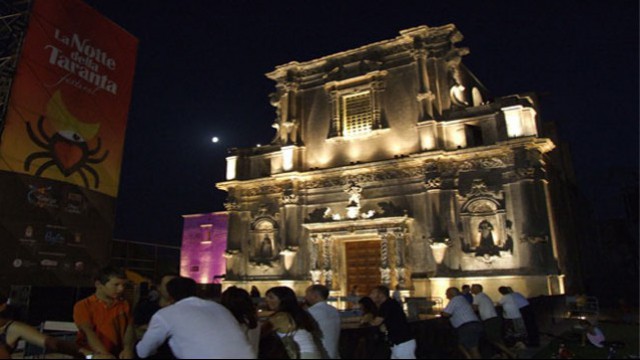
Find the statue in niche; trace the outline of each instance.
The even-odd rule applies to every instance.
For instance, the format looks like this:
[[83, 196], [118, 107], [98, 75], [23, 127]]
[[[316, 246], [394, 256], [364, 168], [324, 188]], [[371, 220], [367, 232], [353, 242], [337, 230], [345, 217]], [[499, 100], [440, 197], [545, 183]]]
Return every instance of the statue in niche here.
[[273, 248], [271, 240], [268, 235], [265, 235], [261, 242], [260, 247], [260, 258], [265, 259], [269, 259], [273, 258]]
[[500, 247], [496, 246], [492, 235], [493, 225], [489, 222], [487, 220], [483, 220], [479, 225], [478, 229], [480, 233], [480, 242], [476, 249], [475, 254], [476, 257], [491, 256], [500, 256]]
[[508, 220], [506, 220], [506, 226], [507, 238], [505, 242], [501, 248], [500, 249], [501, 251], [505, 251], [510, 252], [513, 256], [514, 244], [514, 243], [512, 235], [512, 221]]

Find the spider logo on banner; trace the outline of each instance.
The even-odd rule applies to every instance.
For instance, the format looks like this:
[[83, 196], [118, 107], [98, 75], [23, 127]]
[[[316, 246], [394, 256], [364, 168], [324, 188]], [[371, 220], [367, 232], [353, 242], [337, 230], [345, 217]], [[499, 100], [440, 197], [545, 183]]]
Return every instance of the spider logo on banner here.
[[38, 152], [30, 154], [25, 161], [24, 166], [25, 171], [30, 171], [32, 162], [37, 159], [51, 159], [36, 169], [35, 176], [40, 177], [42, 173], [51, 167], [56, 166], [66, 178], [76, 173], [80, 175], [86, 187], [91, 188], [86, 172], [92, 175], [94, 180], [93, 187], [98, 190], [100, 183], [100, 178], [98, 173], [90, 164], [99, 164], [105, 161], [109, 154], [107, 149], [102, 156], [98, 156], [102, 149], [102, 142], [100, 137], [97, 138], [97, 146], [91, 150], [87, 142], [95, 138], [100, 128], [100, 124], [94, 124], [84, 123], [74, 117], [68, 110], [63, 102], [59, 91], [57, 91], [48, 103], [46, 118], [58, 132], [52, 135], [47, 134], [44, 128], [44, 116], [40, 117], [37, 124], [38, 135], [35, 133], [30, 123], [26, 123], [27, 132], [32, 142], [46, 151]]

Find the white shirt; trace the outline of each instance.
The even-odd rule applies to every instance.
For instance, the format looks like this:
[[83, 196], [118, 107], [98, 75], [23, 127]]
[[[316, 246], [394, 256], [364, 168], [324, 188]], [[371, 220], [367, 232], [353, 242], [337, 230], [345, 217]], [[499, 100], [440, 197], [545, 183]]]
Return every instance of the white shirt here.
[[143, 358], [153, 355], [157, 349], [168, 339], [170, 348], [176, 357], [180, 359], [195, 359], [256, 358], [255, 354], [238, 322], [228, 310], [220, 304], [194, 297], [190, 297], [158, 311], [151, 319], [148, 330], [136, 347], [138, 355]]
[[521, 314], [514, 298], [511, 293], [510, 294], [504, 295], [499, 301], [503, 308], [503, 317], [506, 319], [514, 319], [521, 318]]
[[324, 302], [319, 302], [309, 308], [308, 310], [319, 326], [322, 336], [322, 342], [327, 354], [331, 359], [335, 359], [339, 358], [339, 349], [338, 351], [341, 326], [341, 321], [339, 312], [336, 308]]
[[473, 305], [478, 305], [478, 311], [482, 320], [487, 320], [498, 316], [497, 315], [493, 302], [489, 296], [482, 292], [474, 295], [473, 301]]
[[511, 294], [513, 297], [515, 301], [515, 302], [519, 309], [524, 307], [530, 305], [530, 304], [526, 298], [521, 294], [517, 292], [512, 292]]
[[473, 309], [465, 297], [461, 295], [457, 295], [451, 299], [446, 307], [443, 312], [451, 315], [450, 320], [451, 323], [454, 328], [458, 328], [466, 323], [478, 321], [478, 318], [474, 312]]
[[246, 336], [248, 341], [252, 347], [253, 351], [257, 354], [259, 353], [259, 347], [260, 337], [261, 333], [260, 324], [255, 328], [254, 329], [250, 329], [244, 324], [240, 324], [241, 327]]

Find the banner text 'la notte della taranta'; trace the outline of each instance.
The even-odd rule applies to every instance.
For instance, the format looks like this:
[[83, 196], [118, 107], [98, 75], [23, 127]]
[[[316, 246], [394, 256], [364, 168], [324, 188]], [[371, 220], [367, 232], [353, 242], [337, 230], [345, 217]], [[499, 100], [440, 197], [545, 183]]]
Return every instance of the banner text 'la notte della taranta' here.
[[94, 90], [101, 89], [113, 94], [117, 94], [118, 85], [113, 81], [109, 79], [107, 75], [99, 74], [101, 64], [102, 65], [113, 72], [116, 68], [116, 61], [101, 49], [91, 46], [89, 39], [81, 39], [77, 33], [70, 36], [61, 33], [59, 29], [55, 29], [55, 39], [72, 50], [70, 56], [66, 56], [63, 50], [53, 45], [46, 45], [45, 49], [50, 50], [49, 63], [55, 65], [69, 72], [78, 76], [87, 82], [97, 86]]

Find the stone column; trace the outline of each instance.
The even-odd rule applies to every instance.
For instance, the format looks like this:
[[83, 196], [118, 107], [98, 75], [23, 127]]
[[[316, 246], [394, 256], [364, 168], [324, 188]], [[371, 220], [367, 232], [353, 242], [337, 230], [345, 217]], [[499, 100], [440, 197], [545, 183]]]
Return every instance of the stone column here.
[[288, 135], [287, 144], [298, 144], [298, 126], [299, 128], [298, 117], [297, 94], [299, 86], [296, 82], [285, 82], [284, 85], [284, 89], [286, 92], [286, 102], [287, 112], [283, 120], [283, 124]]
[[320, 279], [322, 272], [319, 268], [318, 263], [319, 244], [320, 240], [316, 234], [312, 234], [310, 237], [310, 273], [313, 284], [320, 284]]
[[331, 113], [330, 126], [328, 137], [330, 138], [335, 137], [339, 137], [343, 135], [342, 128], [340, 112], [339, 95], [334, 82], [325, 84], [325, 90], [329, 96]]
[[394, 232], [396, 239], [396, 274], [398, 283], [403, 289], [406, 284], [405, 250], [406, 246], [405, 239], [405, 234], [403, 229], [399, 229]]
[[323, 249], [323, 272], [325, 280], [325, 286], [330, 289], [332, 289], [333, 280], [332, 261], [332, 246], [331, 235], [324, 234], [322, 239], [324, 248]]
[[232, 280], [238, 280], [242, 276], [248, 275], [248, 264], [251, 253], [251, 248], [250, 243], [245, 240], [249, 238], [249, 227], [248, 225], [251, 221], [251, 213], [241, 206], [241, 191], [234, 188], [229, 188], [229, 194], [224, 205], [229, 214], [226, 256], [230, 259], [226, 262], [227, 274], [227, 279]]
[[371, 84], [372, 114], [372, 130], [375, 130], [384, 128], [384, 123], [382, 117], [382, 111], [383, 107], [382, 100], [382, 93], [385, 89], [385, 82], [381, 79], [384, 74], [375, 79]]
[[379, 234], [381, 242], [381, 265], [380, 269], [381, 273], [381, 283], [384, 285], [389, 286], [391, 282], [391, 270], [389, 264], [389, 244], [387, 234], [388, 236], [386, 229], [382, 230], [379, 230]]
[[420, 109], [421, 113], [419, 121], [433, 120], [433, 102], [435, 98], [434, 94], [431, 92], [427, 67], [427, 51], [424, 49], [415, 49], [412, 54], [413, 57], [416, 62], [418, 73], [419, 91], [417, 96], [417, 100], [420, 105]]
[[299, 204], [300, 199], [297, 193], [297, 184], [293, 183], [290, 188], [286, 188], [283, 192], [281, 200], [282, 205], [281, 207], [282, 221], [283, 225], [281, 230], [282, 248], [284, 249], [291, 246], [300, 246], [299, 240], [300, 236], [298, 226], [301, 222], [301, 213]]

